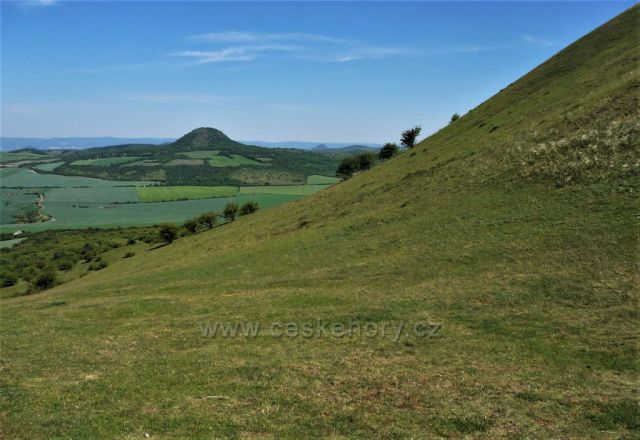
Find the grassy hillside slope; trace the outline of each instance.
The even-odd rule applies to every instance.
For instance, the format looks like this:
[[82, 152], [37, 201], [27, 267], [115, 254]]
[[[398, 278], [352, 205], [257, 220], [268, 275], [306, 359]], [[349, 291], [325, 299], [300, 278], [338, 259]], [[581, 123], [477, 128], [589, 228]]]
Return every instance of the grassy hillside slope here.
[[[112, 264], [102, 271], [38, 295], [2, 300], [2, 431], [10, 438], [74, 437], [169, 438], [496, 438], [633, 438], [640, 429], [637, 403], [638, 343], [637, 275], [638, 79], [638, 6], [577, 42], [415, 148], [374, 169], [307, 198]], [[438, 337], [420, 338], [408, 329], [395, 342], [393, 337], [202, 337], [200, 325], [207, 322], [315, 322], [319, 319], [333, 323], [442, 322]]]

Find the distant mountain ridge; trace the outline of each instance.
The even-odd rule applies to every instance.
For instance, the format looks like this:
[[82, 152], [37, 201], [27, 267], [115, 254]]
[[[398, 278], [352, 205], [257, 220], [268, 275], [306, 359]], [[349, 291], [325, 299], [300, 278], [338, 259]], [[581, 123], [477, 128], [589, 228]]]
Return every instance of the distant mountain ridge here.
[[325, 144], [321, 144], [312, 148], [311, 151], [321, 153], [350, 153], [348, 154], [359, 153], [365, 151], [373, 151], [378, 149], [378, 148], [365, 145], [349, 145], [342, 147], [329, 147]]
[[141, 138], [107, 137], [63, 137], [41, 138], [13, 137], [0, 137], [0, 151], [7, 151], [24, 148], [47, 149], [81, 149], [95, 147], [103, 147], [121, 144], [162, 144], [174, 141], [176, 139], [170, 138], [159, 138], [147, 137]]
[[[112, 137], [60, 137], [42, 138], [20, 137], [0, 137], [0, 151], [9, 151], [24, 148], [47, 149], [82, 149], [96, 147], [104, 147], [116, 145], [133, 144], [150, 144], [154, 145], [170, 143], [176, 141], [176, 138], [164, 138], [144, 137], [140, 138]], [[260, 140], [248, 141], [241, 140], [238, 141], [246, 145], [253, 145], [263, 147], [280, 148], [312, 149], [317, 146], [324, 145], [330, 149], [349, 147], [353, 145], [360, 145], [372, 148], [379, 148], [382, 144], [354, 142], [340, 142], [336, 143], [300, 141], [258, 141]]]

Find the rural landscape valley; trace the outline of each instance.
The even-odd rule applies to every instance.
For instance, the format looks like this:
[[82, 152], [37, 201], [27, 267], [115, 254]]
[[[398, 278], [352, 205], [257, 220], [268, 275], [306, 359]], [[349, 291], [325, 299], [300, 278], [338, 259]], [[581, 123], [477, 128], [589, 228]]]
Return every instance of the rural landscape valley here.
[[[632, 439], [640, 437], [638, 265], [640, 166], [640, 6], [621, 3], [522, 4], [352, 3], [81, 3], [61, 1], [3, 5], [3, 37], [3, 135], [31, 143], [0, 152], [0, 438], [15, 439], [308, 439]], [[140, 112], [189, 126], [181, 131], [119, 131], [123, 138], [154, 136], [167, 142], [52, 148], [32, 145], [42, 132], [17, 130], [46, 110], [6, 104], [24, 92], [13, 79], [24, 72], [21, 57], [6, 49], [18, 44], [17, 23], [48, 23], [54, 13], [78, 43], [73, 19], [129, 17], [141, 11], [167, 35], [193, 27], [179, 45], [214, 45], [170, 53], [149, 64], [128, 62], [109, 69], [77, 69], [89, 86], [116, 90], [118, 81], [192, 80], [200, 68], [204, 78], [227, 78], [220, 94], [127, 94], [123, 100]], [[489, 23], [498, 20], [503, 34], [512, 30], [499, 15], [512, 18], [516, 32], [534, 22], [539, 32], [566, 25], [551, 38], [527, 34], [516, 44], [439, 45], [437, 49], [398, 48], [398, 35], [420, 41], [422, 29], [400, 25], [430, 23], [429, 42], [455, 21], [479, 23], [472, 32], [493, 36]], [[238, 90], [294, 90], [320, 107], [346, 94], [325, 113], [296, 104], [268, 104], [227, 96], [244, 74], [256, 82], [242, 82]], [[521, 56], [533, 65], [485, 94], [491, 64], [507, 70]], [[455, 88], [480, 91], [455, 113], [435, 97], [440, 88], [455, 96]], [[400, 27], [386, 36], [397, 46], [364, 46], [365, 30], [388, 23]], [[351, 22], [360, 35], [320, 33], [313, 27], [331, 17]], [[262, 30], [197, 33], [221, 18]], [[94, 22], [101, 39], [123, 50], [132, 44]], [[392, 104], [383, 85], [393, 70], [396, 91], [408, 89]], [[447, 82], [458, 74], [444, 68], [466, 66], [467, 82]], [[158, 36], [156, 26], [136, 34], [141, 45]], [[234, 140], [261, 138], [257, 130], [264, 122], [264, 147]], [[414, 80], [434, 95], [434, 102], [419, 99]], [[271, 73], [300, 68], [280, 83]], [[70, 113], [68, 127], [80, 127], [81, 113]], [[356, 100], [365, 104], [354, 115], [347, 111]], [[217, 114], [217, 120], [201, 121], [199, 112]], [[78, 136], [99, 136], [97, 130], [77, 130]], [[84, 113], [98, 108], [73, 101]], [[49, 117], [69, 110], [59, 104]], [[430, 118], [447, 111], [436, 125]], [[282, 29], [296, 18], [299, 27]], [[431, 74], [442, 83], [427, 84]], [[327, 137], [314, 135], [318, 125]]]

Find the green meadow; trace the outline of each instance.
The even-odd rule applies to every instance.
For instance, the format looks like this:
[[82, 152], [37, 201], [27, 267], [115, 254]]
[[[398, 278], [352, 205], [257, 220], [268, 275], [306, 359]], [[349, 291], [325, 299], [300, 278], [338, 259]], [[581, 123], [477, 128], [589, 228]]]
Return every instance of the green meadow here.
[[232, 154], [229, 156], [215, 155], [210, 158], [208, 162], [210, 166], [217, 167], [239, 167], [244, 165], [257, 166], [267, 166], [267, 164], [262, 163], [237, 154]]
[[129, 156], [127, 157], [118, 157], [104, 158], [90, 159], [78, 160], [71, 162], [71, 165], [80, 166], [105, 166], [118, 165], [136, 161], [141, 157]]
[[218, 197], [227, 197], [232, 196], [238, 193], [238, 188], [229, 186], [160, 186], [156, 187], [140, 187], [136, 188], [139, 199], [143, 202], [171, 201], [187, 199], [200, 199]]
[[0, 171], [0, 187], [9, 188], [58, 187], [102, 187], [125, 186], [141, 186], [155, 183], [151, 181], [112, 181], [80, 176], [67, 176], [52, 174], [40, 174], [33, 170], [25, 168], [2, 168]]
[[50, 162], [52, 163], [48, 163], [38, 164], [32, 167], [33, 169], [45, 171], [52, 171], [56, 169], [58, 167], [64, 164], [64, 162]]
[[10, 223], [15, 221], [14, 216], [22, 214], [36, 209], [35, 203], [37, 195], [32, 190], [16, 189], [10, 189], [0, 188], [0, 224]]
[[18, 151], [14, 152], [0, 152], [0, 162], [16, 162], [18, 161], [29, 160], [48, 159], [48, 157], [45, 153], [41, 154], [35, 153], [31, 151]]

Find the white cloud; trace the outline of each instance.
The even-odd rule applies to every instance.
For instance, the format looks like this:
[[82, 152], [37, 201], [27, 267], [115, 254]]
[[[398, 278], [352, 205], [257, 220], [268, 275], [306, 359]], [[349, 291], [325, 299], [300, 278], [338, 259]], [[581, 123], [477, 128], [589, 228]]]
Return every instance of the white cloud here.
[[247, 46], [229, 47], [214, 51], [198, 50], [188, 50], [171, 53], [170, 56], [192, 59], [193, 64], [201, 64], [231, 61], [252, 61], [259, 57], [263, 52], [272, 51], [292, 51], [298, 49], [296, 46], [280, 45], [262, 45], [260, 46]]
[[36, 7], [43, 7], [52, 6], [58, 4], [58, 0], [19, 0], [15, 1], [9, 2], [21, 9], [26, 10]]
[[225, 32], [218, 32], [193, 35], [186, 38], [189, 41], [195, 42], [216, 43], [253, 43], [276, 42], [280, 41], [301, 42], [330, 43], [335, 44], [348, 43], [351, 41], [342, 39], [330, 37], [322, 35], [303, 33], [265, 33], [249, 32], [227, 31]]
[[555, 44], [555, 42], [547, 39], [529, 34], [524, 34], [520, 36], [523, 43], [544, 47], [550, 46]]

